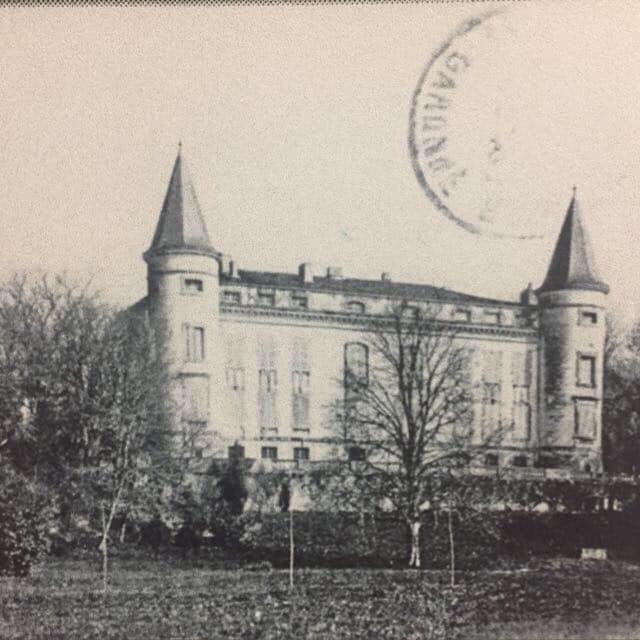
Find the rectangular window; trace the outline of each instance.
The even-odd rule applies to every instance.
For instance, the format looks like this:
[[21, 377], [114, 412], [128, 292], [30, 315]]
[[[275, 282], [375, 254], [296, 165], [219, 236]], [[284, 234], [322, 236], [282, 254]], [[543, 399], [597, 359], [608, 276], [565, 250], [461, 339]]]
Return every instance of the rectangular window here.
[[227, 384], [228, 388], [235, 391], [239, 391], [244, 389], [244, 368], [230, 367], [226, 371], [226, 376]]
[[278, 456], [277, 447], [266, 446], [261, 448], [261, 458], [264, 459], [277, 460]]
[[575, 399], [575, 433], [578, 438], [593, 439], [597, 436], [597, 414], [598, 404], [596, 400], [590, 399]]
[[577, 367], [577, 382], [578, 386], [595, 387], [595, 383], [596, 379], [595, 374], [596, 360], [595, 356], [580, 354], [578, 354]]
[[291, 301], [292, 299], [292, 306], [297, 308], [306, 309], [308, 308], [308, 298], [305, 296], [301, 296], [293, 295]]
[[295, 447], [293, 451], [295, 461], [308, 461], [310, 458], [310, 452], [308, 447]]
[[193, 278], [185, 278], [183, 281], [183, 293], [192, 295], [196, 295], [202, 293], [203, 289], [203, 282], [201, 279]]
[[258, 291], [257, 300], [259, 306], [275, 306], [275, 293], [259, 292]]
[[227, 290], [223, 292], [223, 299], [224, 303], [229, 304], [241, 304], [241, 295], [239, 291], [231, 291]]
[[310, 384], [310, 373], [307, 371], [294, 371], [292, 374], [292, 408], [293, 430], [309, 430], [310, 426], [310, 402], [309, 398]]
[[204, 337], [204, 328], [185, 324], [183, 327], [183, 333], [185, 349], [185, 360], [188, 362], [198, 362], [203, 361], [205, 356]]
[[484, 323], [498, 325], [501, 323], [501, 315], [500, 311], [494, 311], [486, 310], [484, 313]]
[[597, 312], [593, 311], [581, 311], [579, 315], [579, 324], [588, 326], [591, 325], [596, 325], [598, 321], [598, 316]]

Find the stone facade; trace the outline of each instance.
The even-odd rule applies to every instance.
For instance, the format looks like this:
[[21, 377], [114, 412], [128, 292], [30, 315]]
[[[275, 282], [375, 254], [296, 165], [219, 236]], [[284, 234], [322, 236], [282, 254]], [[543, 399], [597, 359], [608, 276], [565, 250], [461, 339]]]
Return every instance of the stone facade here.
[[297, 273], [274, 273], [239, 270], [230, 258], [213, 249], [182, 156], [178, 155], [151, 248], [143, 255], [148, 265], [148, 296], [140, 302], [166, 343], [175, 371], [174, 396], [182, 417], [182, 429], [191, 442], [195, 456], [223, 456], [238, 442], [247, 458], [295, 462], [305, 465], [337, 455], [328, 408], [343, 392], [345, 358], [367, 358], [363, 335], [372, 320], [402, 301], [417, 307], [437, 304], [442, 318], [453, 324], [472, 357], [473, 384], [479, 391], [474, 420], [489, 420], [509, 427], [501, 446], [486, 457], [487, 465], [527, 467], [542, 466], [590, 472], [601, 470], [601, 415], [606, 286], [598, 276], [574, 192], [544, 285], [536, 293], [529, 287], [518, 302], [487, 299], [429, 286], [393, 282], [386, 273], [378, 280], [347, 279], [337, 267], [321, 273], [310, 264], [300, 265]]

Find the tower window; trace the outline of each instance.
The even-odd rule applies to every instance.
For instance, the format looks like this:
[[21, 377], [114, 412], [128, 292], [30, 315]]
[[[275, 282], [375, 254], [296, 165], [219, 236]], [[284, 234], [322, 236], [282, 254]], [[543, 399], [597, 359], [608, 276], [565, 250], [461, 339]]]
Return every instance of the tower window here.
[[575, 399], [575, 435], [580, 438], [591, 439], [595, 439], [597, 432], [597, 401], [592, 399]]
[[185, 278], [183, 281], [183, 293], [192, 295], [196, 295], [202, 293], [203, 289], [203, 282], [201, 279], [191, 278]]
[[185, 324], [183, 327], [183, 334], [185, 350], [185, 360], [188, 362], [198, 362], [203, 361], [205, 356], [204, 339], [204, 328]]
[[595, 387], [595, 376], [596, 360], [595, 356], [590, 355], [578, 354], [577, 369], [577, 382], [578, 386]]
[[579, 324], [584, 326], [595, 325], [598, 323], [598, 316], [597, 312], [593, 311], [581, 311], [579, 317]]
[[261, 458], [264, 459], [277, 460], [278, 456], [277, 447], [267, 446], [261, 448]]

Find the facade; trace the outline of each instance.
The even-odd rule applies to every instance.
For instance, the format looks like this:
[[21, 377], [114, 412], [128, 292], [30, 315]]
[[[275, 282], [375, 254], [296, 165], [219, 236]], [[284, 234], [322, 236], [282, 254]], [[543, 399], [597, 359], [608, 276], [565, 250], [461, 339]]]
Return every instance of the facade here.
[[174, 369], [176, 384], [174, 391], [184, 436], [191, 443], [195, 456], [223, 456], [238, 443], [247, 458], [305, 463], [326, 460], [335, 454], [333, 431], [326, 410], [341, 393], [346, 365], [366, 366], [368, 354], [362, 335], [371, 320], [401, 301], [417, 306], [437, 303], [473, 357], [474, 384], [479, 390], [474, 420], [509, 426], [500, 448], [485, 457], [487, 466], [544, 467], [594, 473], [601, 469], [601, 424], [606, 285], [599, 276], [574, 191], [544, 283], [536, 292], [529, 285], [518, 302], [487, 299], [431, 286], [393, 282], [386, 273], [377, 281], [348, 278], [335, 266], [322, 273], [306, 262], [295, 273], [276, 273], [240, 270], [230, 258], [212, 246], [184, 160], [178, 153], [153, 241], [143, 256], [148, 266], [148, 295], [135, 306], [144, 309], [166, 343]]

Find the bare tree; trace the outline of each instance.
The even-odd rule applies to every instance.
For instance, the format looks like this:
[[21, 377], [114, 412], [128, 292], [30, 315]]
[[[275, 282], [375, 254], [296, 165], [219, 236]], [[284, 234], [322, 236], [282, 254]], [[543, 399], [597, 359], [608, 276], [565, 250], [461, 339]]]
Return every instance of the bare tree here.
[[403, 302], [391, 310], [388, 316], [378, 319], [368, 327], [358, 354], [345, 354], [345, 394], [337, 416], [342, 445], [349, 450], [352, 461], [349, 470], [359, 494], [369, 494], [385, 500], [406, 523], [411, 539], [409, 566], [419, 567], [421, 563], [420, 547], [421, 513], [427, 504], [435, 502], [442, 472], [465, 468], [482, 447], [496, 441], [498, 428], [491, 433], [473, 433], [473, 394], [471, 383], [470, 355], [454, 326], [443, 318], [443, 307], [437, 303], [415, 308]]

